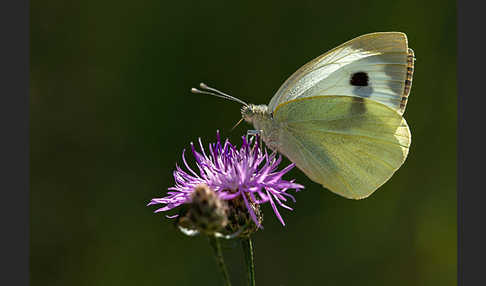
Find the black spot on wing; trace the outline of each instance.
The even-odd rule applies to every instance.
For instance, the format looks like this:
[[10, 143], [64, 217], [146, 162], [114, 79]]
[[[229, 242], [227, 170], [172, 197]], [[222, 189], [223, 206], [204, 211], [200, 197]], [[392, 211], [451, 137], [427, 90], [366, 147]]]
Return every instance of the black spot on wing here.
[[373, 89], [371, 86], [369, 77], [367, 73], [365, 72], [360, 71], [360, 72], [353, 73], [350, 78], [350, 83], [353, 87], [354, 85], [353, 94], [354, 94], [358, 96], [367, 98], [368, 97], [373, 93]]
[[369, 77], [367, 73], [365, 72], [357, 72], [353, 74], [352, 73], [350, 80], [350, 84], [354, 86], [368, 86], [369, 82]]

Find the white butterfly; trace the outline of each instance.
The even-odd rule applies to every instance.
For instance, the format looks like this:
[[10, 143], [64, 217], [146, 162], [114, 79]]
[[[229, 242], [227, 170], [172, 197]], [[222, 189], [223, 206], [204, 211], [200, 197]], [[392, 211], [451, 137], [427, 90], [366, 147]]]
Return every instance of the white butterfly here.
[[303, 66], [285, 81], [267, 105], [258, 105], [248, 104], [238, 99], [202, 84], [201, 87], [209, 91], [192, 90], [193, 92], [210, 94], [239, 102], [243, 105], [241, 112], [244, 120], [251, 123], [261, 134], [264, 141], [268, 147], [279, 152], [288, 158], [312, 180], [319, 183], [331, 191], [347, 198], [360, 199], [367, 197], [388, 180], [406, 159], [411, 141], [410, 130], [403, 116], [411, 86], [414, 66], [414, 53], [408, 46], [406, 34], [398, 32], [381, 32], [363, 35], [347, 42], [322, 55]]

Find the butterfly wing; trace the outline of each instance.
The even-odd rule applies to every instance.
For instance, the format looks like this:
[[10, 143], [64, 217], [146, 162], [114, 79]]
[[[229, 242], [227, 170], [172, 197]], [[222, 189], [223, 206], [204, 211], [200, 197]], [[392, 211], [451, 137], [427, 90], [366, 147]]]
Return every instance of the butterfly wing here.
[[404, 33], [396, 32], [378, 32], [364, 35], [351, 40], [322, 55], [303, 66], [284, 82], [269, 103], [269, 109], [274, 111], [279, 104], [299, 98], [304, 98], [318, 95], [351, 96], [366, 98], [379, 102], [388, 106], [402, 114], [405, 110], [412, 81], [414, 61], [414, 52], [408, 48], [407, 38]]
[[406, 159], [411, 141], [410, 131], [404, 118], [394, 110], [384, 105], [371, 100], [357, 97], [337, 96], [317, 96], [301, 98], [279, 105], [274, 112], [274, 118], [280, 125], [279, 151], [287, 157], [312, 180], [321, 184], [330, 190], [346, 198], [359, 199], [367, 197], [388, 180]]

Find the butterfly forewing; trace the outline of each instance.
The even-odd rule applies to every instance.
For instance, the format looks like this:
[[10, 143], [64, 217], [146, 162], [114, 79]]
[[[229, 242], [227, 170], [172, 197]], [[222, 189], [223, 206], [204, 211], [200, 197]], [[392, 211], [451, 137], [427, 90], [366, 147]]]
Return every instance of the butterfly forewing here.
[[358, 37], [343, 44], [311, 61], [302, 67], [286, 80], [269, 103], [269, 109], [273, 111], [278, 105], [295, 99], [308, 97], [329, 95], [334, 96], [351, 96], [365, 98], [384, 104], [402, 114], [405, 110], [408, 95], [410, 90], [413, 73], [413, 64], [414, 58], [413, 51], [408, 46], [406, 34], [398, 32], [383, 32], [368, 34]]

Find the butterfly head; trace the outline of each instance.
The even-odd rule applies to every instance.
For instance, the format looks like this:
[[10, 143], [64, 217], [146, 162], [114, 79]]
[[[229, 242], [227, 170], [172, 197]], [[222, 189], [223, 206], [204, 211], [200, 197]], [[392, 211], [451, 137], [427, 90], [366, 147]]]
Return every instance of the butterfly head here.
[[268, 106], [266, 105], [261, 105], [247, 104], [249, 105], [244, 105], [241, 109], [242, 118], [246, 121], [250, 123], [254, 123], [255, 120], [260, 120], [260, 119], [269, 117], [270, 115], [268, 111]]

